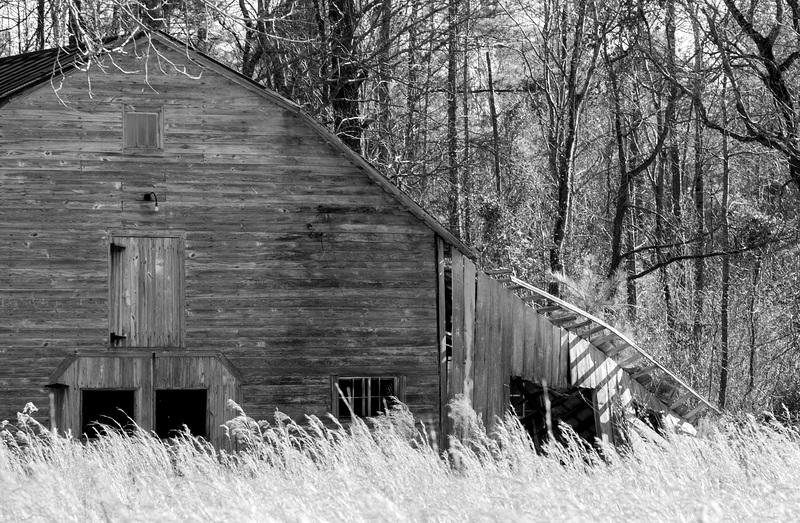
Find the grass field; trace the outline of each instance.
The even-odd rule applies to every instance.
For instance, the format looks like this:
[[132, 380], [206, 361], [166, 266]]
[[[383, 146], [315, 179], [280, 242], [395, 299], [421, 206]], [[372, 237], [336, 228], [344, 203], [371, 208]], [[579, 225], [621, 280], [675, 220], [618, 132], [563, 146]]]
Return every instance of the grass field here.
[[401, 409], [368, 430], [362, 425], [331, 430], [314, 420], [302, 427], [280, 418], [258, 426], [242, 417], [234, 428], [248, 451], [232, 456], [217, 457], [189, 438], [168, 447], [143, 433], [132, 437], [108, 436], [89, 446], [60, 439], [48, 442], [26, 441], [23, 434], [0, 433], [0, 521], [547, 521], [795, 521], [800, 519], [800, 445], [797, 433], [779, 425], [767, 426], [748, 420], [725, 420], [701, 426], [698, 437], [674, 436], [664, 445], [638, 443], [635, 451], [622, 455], [608, 451], [605, 462], [577, 446], [553, 448], [548, 456], [537, 455], [521, 429], [514, 422], [503, 423], [493, 440], [474, 429], [465, 445], [456, 444], [446, 460], [414, 433], [409, 414]]

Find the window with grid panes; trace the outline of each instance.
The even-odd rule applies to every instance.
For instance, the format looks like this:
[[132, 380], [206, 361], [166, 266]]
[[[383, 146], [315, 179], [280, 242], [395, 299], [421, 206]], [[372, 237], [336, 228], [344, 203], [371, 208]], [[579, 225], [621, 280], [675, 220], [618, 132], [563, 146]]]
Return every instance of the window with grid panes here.
[[339, 377], [336, 382], [341, 393], [337, 391], [338, 399], [338, 407], [335, 415], [341, 419], [351, 419], [353, 415], [360, 417], [372, 417], [384, 412], [393, 405], [400, 394], [398, 390], [399, 380], [395, 377], [385, 377]]

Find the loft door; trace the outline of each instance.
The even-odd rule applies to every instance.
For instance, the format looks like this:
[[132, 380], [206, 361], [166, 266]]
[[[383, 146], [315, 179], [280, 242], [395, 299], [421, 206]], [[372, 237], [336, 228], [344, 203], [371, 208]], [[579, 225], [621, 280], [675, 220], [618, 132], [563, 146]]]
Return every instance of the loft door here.
[[183, 290], [184, 270], [184, 257], [183, 238], [177, 237], [114, 236], [110, 245], [110, 346], [115, 347], [166, 348], [183, 346], [184, 316]]

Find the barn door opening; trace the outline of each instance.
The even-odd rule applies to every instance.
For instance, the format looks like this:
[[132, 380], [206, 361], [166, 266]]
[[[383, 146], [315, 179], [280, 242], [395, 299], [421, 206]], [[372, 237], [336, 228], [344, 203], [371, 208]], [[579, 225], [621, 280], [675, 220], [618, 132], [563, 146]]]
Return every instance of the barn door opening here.
[[111, 347], [136, 347], [157, 348], [182, 347], [184, 343], [184, 291], [184, 249], [182, 237], [133, 236], [113, 235], [109, 249], [109, 277], [110, 293], [109, 342]]
[[161, 438], [177, 437], [186, 427], [194, 436], [208, 438], [207, 395], [207, 389], [163, 389], [155, 391], [155, 428], [157, 435]]
[[[520, 421], [532, 438], [537, 450], [541, 451], [542, 445], [550, 439], [550, 431], [557, 442], [566, 443], [567, 439], [560, 426], [560, 422], [567, 424], [586, 444], [594, 445], [597, 437], [596, 410], [593, 391], [589, 389], [573, 387], [546, 390], [543, 386], [518, 377], [511, 377], [510, 402]], [[551, 414], [548, 422], [548, 409]]]
[[82, 393], [81, 412], [81, 433], [91, 438], [96, 437], [104, 432], [106, 427], [113, 429], [130, 429], [135, 420], [134, 406], [135, 390], [127, 390], [83, 389]]

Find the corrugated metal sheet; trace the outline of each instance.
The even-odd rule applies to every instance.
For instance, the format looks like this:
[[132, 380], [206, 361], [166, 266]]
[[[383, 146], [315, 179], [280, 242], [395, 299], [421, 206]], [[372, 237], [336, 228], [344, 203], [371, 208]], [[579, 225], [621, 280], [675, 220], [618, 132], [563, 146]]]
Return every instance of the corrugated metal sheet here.
[[47, 81], [53, 76], [72, 69], [81, 56], [80, 50], [75, 46], [69, 47], [57, 48], [0, 58], [0, 106], [8, 101], [12, 96], [26, 88]]

